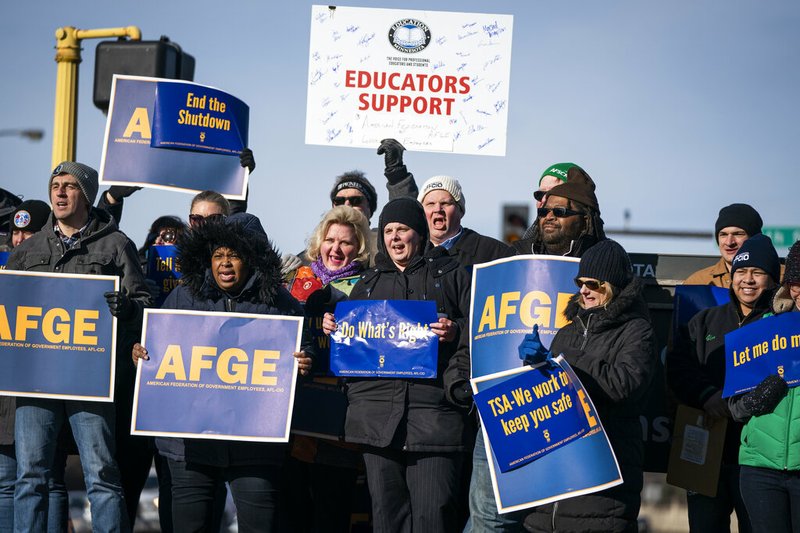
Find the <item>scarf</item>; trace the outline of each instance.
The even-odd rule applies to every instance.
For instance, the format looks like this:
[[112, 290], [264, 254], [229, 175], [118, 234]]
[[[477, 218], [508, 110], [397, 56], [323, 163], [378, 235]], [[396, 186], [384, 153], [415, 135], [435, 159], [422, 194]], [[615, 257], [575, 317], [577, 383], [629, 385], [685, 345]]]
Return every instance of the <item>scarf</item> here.
[[362, 269], [362, 264], [358, 261], [354, 261], [338, 270], [332, 271], [325, 266], [320, 256], [311, 264], [311, 268], [314, 273], [321, 281], [324, 286], [328, 285], [331, 281], [358, 274]]

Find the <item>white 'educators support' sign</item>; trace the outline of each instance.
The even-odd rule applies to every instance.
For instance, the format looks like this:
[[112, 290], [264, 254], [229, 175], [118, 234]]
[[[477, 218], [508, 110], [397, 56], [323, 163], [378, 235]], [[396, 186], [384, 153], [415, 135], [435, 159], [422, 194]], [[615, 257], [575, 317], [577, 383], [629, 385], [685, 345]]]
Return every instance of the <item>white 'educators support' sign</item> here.
[[513, 16], [505, 15], [318, 6], [312, 8], [306, 128], [306, 144], [376, 148], [384, 138], [395, 138], [412, 150], [505, 156]]

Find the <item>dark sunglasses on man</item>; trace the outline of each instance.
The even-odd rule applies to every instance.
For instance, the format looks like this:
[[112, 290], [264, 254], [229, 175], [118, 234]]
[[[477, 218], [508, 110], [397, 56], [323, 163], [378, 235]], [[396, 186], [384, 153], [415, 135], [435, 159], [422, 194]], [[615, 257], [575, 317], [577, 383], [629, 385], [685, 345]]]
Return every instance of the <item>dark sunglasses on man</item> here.
[[345, 205], [348, 201], [350, 206], [356, 207], [361, 205], [366, 198], [362, 196], [335, 196], [332, 203], [336, 206], [340, 206]]
[[223, 214], [214, 214], [205, 216], [198, 214], [190, 214], [189, 217], [190, 226], [194, 228], [194, 227], [198, 227], [208, 221], [220, 221], [225, 219], [227, 217]]
[[541, 207], [537, 209], [537, 213], [538, 217], [542, 218], [546, 217], [551, 210], [553, 214], [556, 218], [563, 218], [578, 215], [585, 215], [585, 212], [572, 210], [568, 208], [562, 207]]

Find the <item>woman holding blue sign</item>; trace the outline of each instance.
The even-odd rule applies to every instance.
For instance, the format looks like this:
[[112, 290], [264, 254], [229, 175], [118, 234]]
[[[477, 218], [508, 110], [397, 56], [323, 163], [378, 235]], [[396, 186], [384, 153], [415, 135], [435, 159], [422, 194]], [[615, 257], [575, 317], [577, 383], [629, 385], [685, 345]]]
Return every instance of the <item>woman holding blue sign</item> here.
[[[796, 386], [787, 390], [786, 383], [780, 375], [769, 375], [751, 392], [729, 399], [730, 410], [735, 420], [746, 423], [742, 431], [739, 453], [741, 494], [748, 512], [753, 532], [787, 533], [800, 531], [800, 390]], [[772, 306], [775, 313], [800, 312], [800, 240], [792, 246], [787, 257], [783, 283], [775, 295]], [[747, 241], [741, 248], [747, 247]]]
[[[374, 266], [353, 289], [349, 300], [435, 300], [440, 319], [428, 326], [438, 337], [438, 368], [434, 379], [376, 378], [347, 378], [348, 408], [345, 427], [346, 441], [364, 445], [364, 458], [372, 503], [374, 531], [455, 531], [457, 522], [457, 498], [461, 467], [466, 444], [472, 436], [467, 423], [467, 409], [472, 401], [467, 381], [469, 374], [468, 351], [466, 329], [469, 306], [470, 285], [469, 274], [440, 247], [423, 254], [428, 237], [428, 228], [422, 206], [412, 198], [400, 198], [389, 202], [380, 214], [378, 252]], [[337, 330], [334, 315], [327, 313], [323, 325], [327, 334]]]
[[[656, 340], [642, 292], [643, 282], [634, 276], [629, 257], [623, 248], [613, 240], [602, 240], [588, 249], [581, 258], [576, 283], [580, 290], [571, 299], [563, 313], [570, 323], [559, 330], [552, 342], [550, 354], [562, 354], [575, 371], [593, 401], [612, 446], [623, 476], [623, 484], [597, 493], [566, 499], [553, 504], [537, 507], [525, 518], [525, 528], [530, 531], [566, 531], [623, 532], [636, 531], [643, 477], [643, 443], [639, 416], [643, 410], [642, 399], [648, 387], [656, 365]], [[528, 336], [520, 347], [520, 355], [528, 362], [539, 362], [549, 354], [542, 349], [536, 333]]]
[[[280, 258], [269, 242], [258, 218], [250, 214], [240, 213], [223, 220], [208, 221], [187, 231], [177, 243], [184, 282], [171, 292], [164, 304], [164, 308], [296, 316], [302, 314], [302, 308], [281, 285]], [[280, 490], [280, 474], [286, 450], [284, 445], [220, 440], [157, 438], [156, 442], [160, 453], [167, 458], [172, 479], [174, 531], [204, 531], [213, 521], [218, 485], [228, 481], [237, 510], [240, 531], [274, 531], [277, 527]], [[147, 352], [141, 344], [135, 344], [133, 352], [134, 360], [148, 360]], [[309, 371], [311, 360], [298, 351], [299, 367], [303, 375]]]
[[[291, 456], [287, 463], [291, 525], [293, 530], [332, 531], [349, 531], [357, 477], [362, 467], [361, 455], [356, 446], [339, 441], [342, 437], [345, 402], [342, 391], [336, 387], [336, 378], [330, 373], [328, 340], [321, 328], [323, 314], [334, 309], [337, 303], [347, 298], [369, 264], [369, 222], [362, 212], [346, 205], [333, 207], [325, 214], [309, 239], [306, 256], [311, 262], [310, 266], [301, 266], [293, 271], [287, 287], [295, 298], [305, 305], [305, 325], [311, 346], [307, 349], [313, 360], [313, 382], [299, 382], [295, 400], [293, 428], [308, 433], [331, 435], [326, 439], [294, 434], [290, 443]], [[337, 421], [341, 423], [338, 432], [326, 433]], [[321, 422], [322, 430], [312, 426]]]

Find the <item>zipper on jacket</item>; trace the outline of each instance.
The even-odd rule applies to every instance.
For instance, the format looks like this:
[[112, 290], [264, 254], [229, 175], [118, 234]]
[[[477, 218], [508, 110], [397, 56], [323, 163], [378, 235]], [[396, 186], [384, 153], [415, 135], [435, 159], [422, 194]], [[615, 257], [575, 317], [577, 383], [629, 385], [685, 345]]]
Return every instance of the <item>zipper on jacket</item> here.
[[556, 532], [556, 516], [559, 502], [555, 502], [553, 505], [553, 509], [551, 521], [552, 531], [554, 533]]
[[235, 307], [233, 299], [229, 298], [225, 298], [225, 307], [227, 312], [233, 312]]
[[785, 440], [784, 461], [783, 470], [786, 471], [788, 470], [789, 449], [790, 445], [789, 441], [790, 435], [790, 429], [792, 417], [792, 410], [794, 402], [794, 398], [789, 398], [788, 394], [785, 398], [789, 399], [789, 409], [787, 415], [785, 427]]
[[581, 325], [584, 329], [583, 336], [583, 340], [581, 345], [580, 350], [584, 349], [588, 341], [588, 328], [591, 320], [592, 314], [588, 314], [586, 325], [584, 325], [583, 321], [579, 316], [577, 317]]

